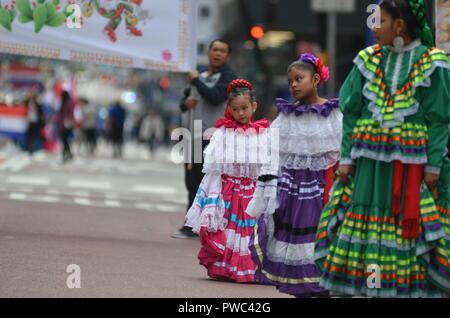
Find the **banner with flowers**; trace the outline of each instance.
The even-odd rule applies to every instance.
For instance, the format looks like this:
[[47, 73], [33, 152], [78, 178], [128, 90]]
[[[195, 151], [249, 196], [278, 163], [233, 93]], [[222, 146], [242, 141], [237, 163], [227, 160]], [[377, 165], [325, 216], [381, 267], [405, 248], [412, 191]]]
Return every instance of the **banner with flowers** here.
[[6, 53], [105, 64], [110, 64], [119, 66], [184, 72], [195, 69], [196, 57], [196, 28], [197, 0], [71, 0], [0, 0], [0, 51]]

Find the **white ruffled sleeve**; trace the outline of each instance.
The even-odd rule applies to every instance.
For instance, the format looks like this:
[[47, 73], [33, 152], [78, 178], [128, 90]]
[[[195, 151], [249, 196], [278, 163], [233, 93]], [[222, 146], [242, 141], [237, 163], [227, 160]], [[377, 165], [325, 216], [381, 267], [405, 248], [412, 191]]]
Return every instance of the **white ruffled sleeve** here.
[[199, 233], [201, 228], [204, 227], [209, 232], [215, 232], [221, 230], [225, 230], [228, 222], [226, 218], [224, 218], [225, 207], [225, 203], [222, 196], [222, 178], [220, 173], [208, 173], [204, 177], [196, 195], [194, 202], [186, 216], [186, 225], [192, 228], [194, 233]]

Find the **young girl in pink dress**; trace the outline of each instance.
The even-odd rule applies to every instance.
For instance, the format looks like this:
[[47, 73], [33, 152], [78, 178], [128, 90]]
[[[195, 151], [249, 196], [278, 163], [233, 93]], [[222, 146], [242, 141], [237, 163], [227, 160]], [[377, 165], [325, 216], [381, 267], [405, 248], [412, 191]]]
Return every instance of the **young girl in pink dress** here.
[[257, 221], [244, 212], [253, 195], [262, 164], [262, 154], [267, 154], [268, 146], [268, 132], [269, 122], [265, 119], [254, 122], [253, 115], [256, 110], [257, 106], [252, 85], [244, 80], [235, 80], [228, 87], [229, 98], [224, 118], [219, 119], [215, 125], [216, 129], [205, 152], [204, 177], [197, 193], [195, 200], [186, 217], [186, 225], [191, 227], [195, 233], [199, 233], [202, 247], [198, 255], [200, 264], [206, 267], [209, 276], [217, 279], [234, 281], [239, 283], [254, 282], [254, 274], [256, 270], [256, 266], [252, 260], [249, 249], [249, 240]]

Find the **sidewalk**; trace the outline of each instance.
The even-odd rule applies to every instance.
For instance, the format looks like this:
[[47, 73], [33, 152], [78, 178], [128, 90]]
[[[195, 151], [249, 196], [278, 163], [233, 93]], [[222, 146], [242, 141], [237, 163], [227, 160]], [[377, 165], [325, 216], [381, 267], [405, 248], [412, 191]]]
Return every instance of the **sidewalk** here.
[[7, 161], [9, 158], [13, 157], [21, 152], [21, 150], [17, 148], [15, 144], [8, 138], [0, 136], [0, 165]]
[[[118, 159], [116, 160], [137, 161], [147, 161], [150, 163], [158, 163], [172, 165], [179, 165], [173, 161], [171, 155], [172, 148], [168, 147], [160, 147], [151, 155], [145, 146], [130, 141], [123, 144], [123, 158]], [[13, 141], [6, 137], [0, 137], [0, 166], [10, 159], [21, 154], [27, 153], [15, 145]], [[113, 156], [112, 146], [105, 141], [101, 140], [98, 145], [96, 153], [93, 157], [114, 159]], [[88, 157], [83, 147], [78, 142], [72, 142], [72, 150], [76, 158], [77, 157]], [[56, 153], [54, 155], [58, 156], [60, 154]]]

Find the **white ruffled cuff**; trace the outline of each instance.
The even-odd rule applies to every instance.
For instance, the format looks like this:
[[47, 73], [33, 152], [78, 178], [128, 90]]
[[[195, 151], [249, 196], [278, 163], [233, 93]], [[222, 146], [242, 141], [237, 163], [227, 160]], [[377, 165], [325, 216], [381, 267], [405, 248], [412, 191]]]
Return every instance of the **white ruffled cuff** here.
[[271, 180], [266, 182], [258, 181], [256, 187], [253, 197], [247, 207], [246, 213], [255, 218], [259, 218], [263, 214], [273, 214], [279, 205], [277, 192], [278, 178]]
[[225, 230], [228, 223], [228, 221], [224, 216], [225, 207], [222, 200], [222, 204], [204, 208], [203, 210], [195, 203], [189, 210], [186, 216], [186, 226], [191, 227], [193, 232], [199, 234], [202, 227], [206, 228], [208, 232], [216, 232], [221, 230]]
[[349, 158], [341, 158], [339, 163], [342, 165], [353, 165], [355, 164], [354, 160], [353, 160]]
[[440, 175], [441, 169], [436, 167], [430, 166], [426, 165], [428, 166], [425, 166], [425, 172], [428, 173], [432, 173], [438, 175]]

